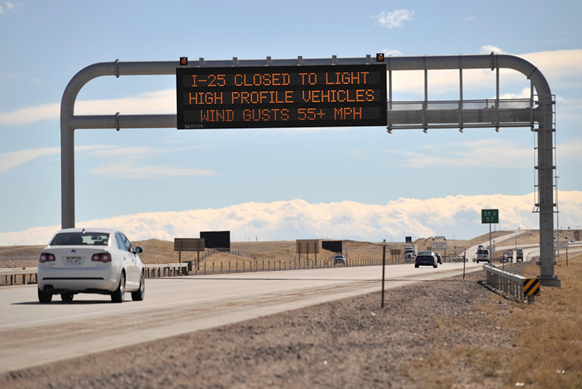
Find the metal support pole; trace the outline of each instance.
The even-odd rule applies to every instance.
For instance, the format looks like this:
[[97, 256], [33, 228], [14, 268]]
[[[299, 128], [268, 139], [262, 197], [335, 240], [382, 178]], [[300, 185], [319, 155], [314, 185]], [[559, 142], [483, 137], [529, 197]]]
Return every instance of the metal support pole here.
[[383, 245], [383, 249], [382, 268], [382, 287], [381, 304], [381, 308], [384, 308], [384, 304], [385, 284], [385, 275], [386, 255], [386, 241], [384, 238]]

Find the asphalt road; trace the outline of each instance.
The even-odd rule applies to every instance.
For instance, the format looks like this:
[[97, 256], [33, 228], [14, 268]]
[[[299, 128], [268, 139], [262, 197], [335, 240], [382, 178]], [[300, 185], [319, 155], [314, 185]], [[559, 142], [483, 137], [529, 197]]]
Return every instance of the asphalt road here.
[[[0, 373], [4, 373], [80, 356], [232, 323], [321, 303], [381, 290], [381, 266], [265, 272], [147, 279], [145, 301], [133, 302], [128, 292], [123, 304], [112, 304], [109, 296], [93, 295], [76, 295], [73, 303], [63, 303], [57, 295], [51, 304], [38, 304], [36, 285], [0, 287]], [[386, 266], [386, 289], [426, 280], [433, 280], [463, 274], [463, 263], [445, 263], [436, 269], [429, 267], [414, 268], [412, 264]], [[482, 264], [466, 263], [466, 272], [482, 269]], [[391, 297], [387, 291], [386, 300]]]

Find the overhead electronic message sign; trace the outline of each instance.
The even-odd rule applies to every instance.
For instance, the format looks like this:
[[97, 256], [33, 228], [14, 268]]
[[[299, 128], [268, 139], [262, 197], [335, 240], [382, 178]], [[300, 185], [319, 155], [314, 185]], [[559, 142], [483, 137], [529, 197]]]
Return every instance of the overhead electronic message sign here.
[[387, 126], [387, 94], [385, 65], [371, 65], [350, 65], [210, 68], [184, 67], [177, 68], [177, 129], [292, 127], [351, 126]]

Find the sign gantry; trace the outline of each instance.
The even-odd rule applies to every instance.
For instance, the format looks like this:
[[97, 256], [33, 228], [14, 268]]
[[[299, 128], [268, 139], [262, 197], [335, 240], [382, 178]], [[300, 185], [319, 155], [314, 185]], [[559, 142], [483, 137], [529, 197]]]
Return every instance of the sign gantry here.
[[[553, 136], [555, 132], [553, 102], [550, 88], [544, 75], [531, 63], [517, 56], [501, 54], [479, 55], [400, 57], [367, 56], [359, 58], [278, 59], [205, 61], [202, 57], [197, 61], [123, 62], [97, 63], [84, 68], [73, 77], [65, 89], [61, 103], [61, 184], [62, 228], [75, 227], [74, 160], [74, 130], [79, 129], [114, 128], [217, 128], [386, 125], [388, 133], [395, 129], [417, 129], [442, 128], [515, 127], [530, 126], [537, 134], [537, 161], [538, 191], [535, 207], [540, 219], [540, 280], [542, 285], [560, 286], [561, 282], [554, 274], [553, 230], [554, 226], [554, 153]], [[82, 87], [92, 79], [106, 75], [118, 77], [128, 75], [175, 75], [177, 79], [177, 115], [74, 115], [75, 100]], [[462, 73], [464, 69], [489, 69], [496, 71], [497, 94], [495, 99], [468, 101], [463, 99]], [[424, 70], [424, 101], [414, 102], [392, 102], [392, 71]], [[428, 101], [428, 71], [458, 69], [460, 80], [460, 98], [456, 101]], [[499, 99], [499, 69], [513, 69], [525, 75], [531, 82], [531, 98], [517, 101]], [[388, 94], [386, 98], [386, 72], [388, 76]], [[537, 100], [533, 98], [535, 88]]]

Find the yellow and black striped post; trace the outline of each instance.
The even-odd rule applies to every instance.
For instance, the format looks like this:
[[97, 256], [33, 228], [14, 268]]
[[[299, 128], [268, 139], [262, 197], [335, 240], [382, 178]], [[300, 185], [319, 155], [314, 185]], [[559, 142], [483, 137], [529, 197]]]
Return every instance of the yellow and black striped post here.
[[523, 290], [524, 296], [527, 296], [528, 302], [529, 303], [535, 302], [534, 301], [534, 296], [539, 296], [540, 294], [540, 283], [539, 279], [535, 278], [536, 279], [524, 279], [523, 282]]

